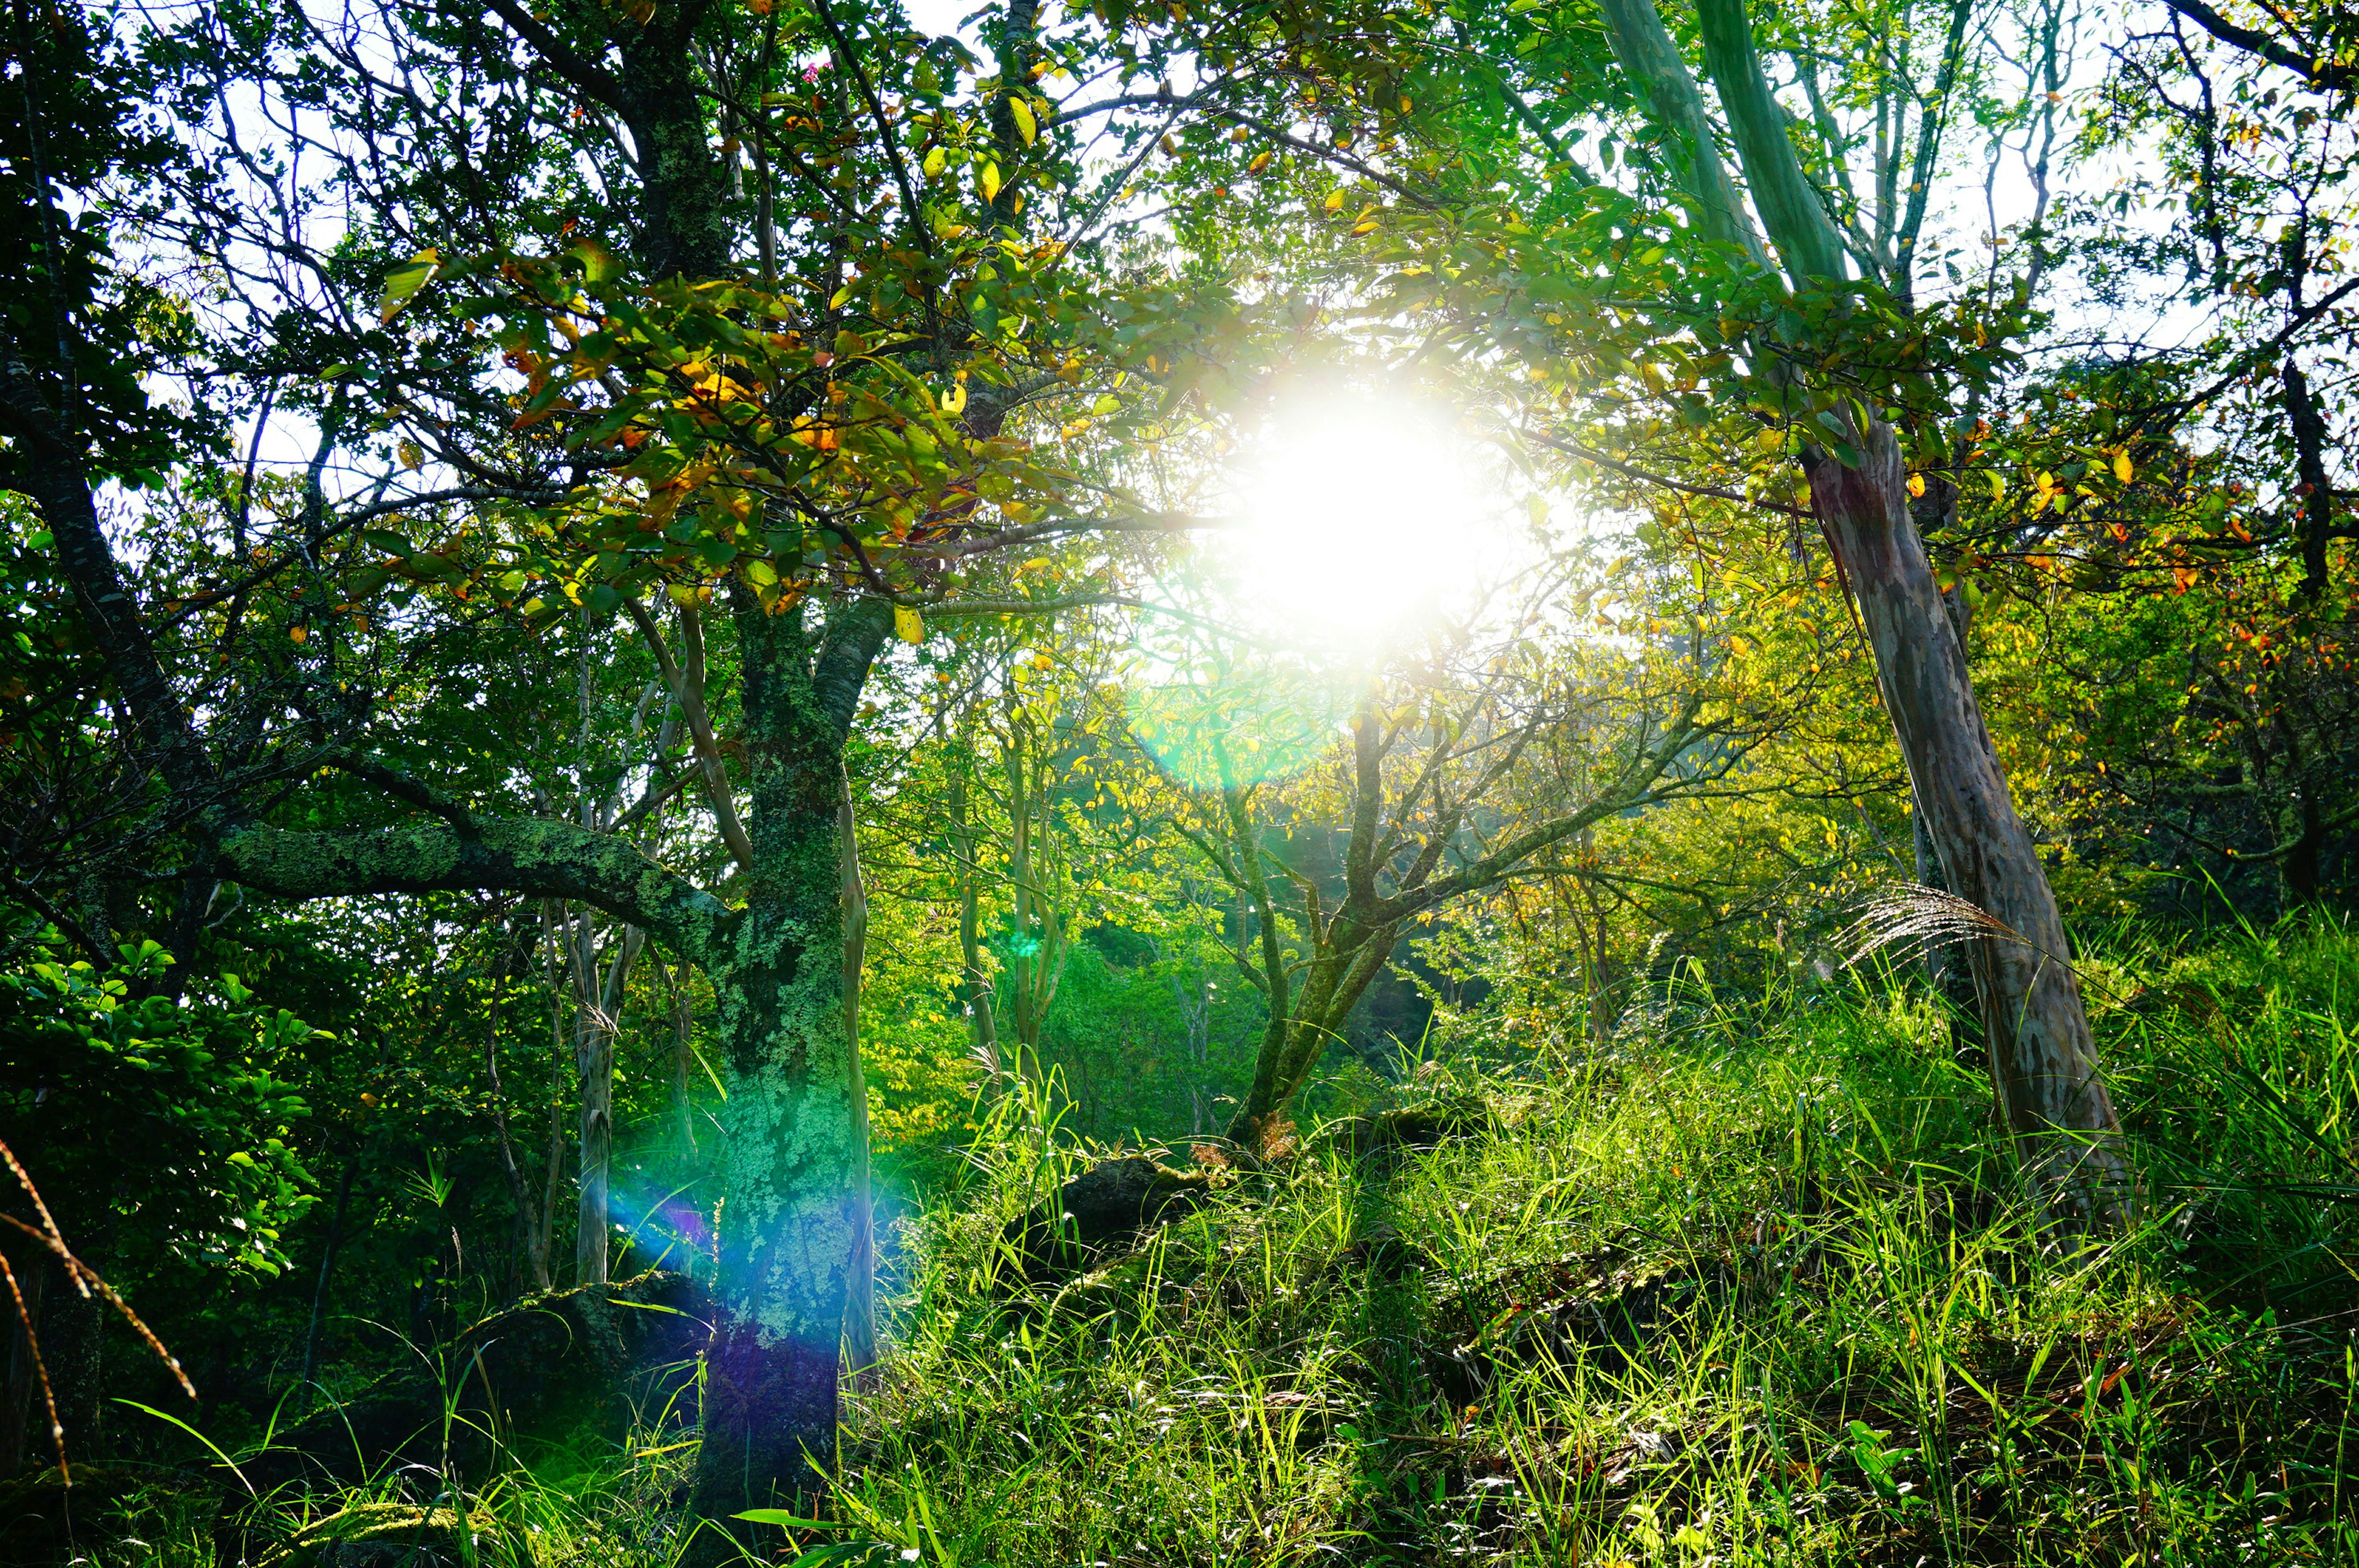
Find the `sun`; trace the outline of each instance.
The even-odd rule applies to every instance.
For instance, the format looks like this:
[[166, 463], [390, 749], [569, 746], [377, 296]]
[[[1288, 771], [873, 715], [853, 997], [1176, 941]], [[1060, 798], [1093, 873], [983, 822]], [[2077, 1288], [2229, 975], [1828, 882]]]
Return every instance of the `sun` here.
[[1239, 527], [1215, 548], [1241, 595], [1288, 641], [1364, 651], [1407, 633], [1420, 620], [1450, 611], [1496, 565], [1506, 531], [1501, 519], [1502, 475], [1446, 419], [1428, 412], [1388, 407], [1374, 399], [1333, 399], [1280, 417], [1232, 460]]

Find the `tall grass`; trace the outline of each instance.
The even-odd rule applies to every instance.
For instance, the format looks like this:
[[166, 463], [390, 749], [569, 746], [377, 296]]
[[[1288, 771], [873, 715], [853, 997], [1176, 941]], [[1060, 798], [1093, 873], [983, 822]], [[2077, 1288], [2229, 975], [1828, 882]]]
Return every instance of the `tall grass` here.
[[[820, 1509], [832, 1524], [774, 1538], [773, 1559], [1122, 1568], [1188, 1564], [2296, 1563], [2359, 1562], [2359, 1203], [2350, 1128], [2359, 1103], [2359, 943], [2328, 921], [2193, 941], [2124, 927], [2090, 945], [2090, 993], [2137, 1163], [2150, 1184], [2135, 1229], [2087, 1238], [2049, 1227], [2023, 1200], [1984, 1076], [1921, 989], [1864, 972], [1745, 1001], [1713, 996], [1693, 975], [1661, 984], [1614, 1047], [1472, 1072], [1429, 1060], [1405, 1096], [1481, 1095], [1497, 1120], [1485, 1138], [1362, 1156], [1309, 1131], [1290, 1162], [1228, 1180], [1203, 1207], [1080, 1279], [1030, 1280], [1006, 1227], [1098, 1152], [1012, 1116], [905, 1234], [892, 1353], [879, 1385], [852, 1397], [842, 1487]], [[665, 1563], [679, 1546], [682, 1439], [648, 1433], [565, 1481], [521, 1468], [473, 1493], [528, 1538], [538, 1563]]]
[[923, 1218], [890, 1378], [860, 1417], [843, 1515], [850, 1527], [944, 1563], [1307, 1563], [2358, 1562], [2359, 1517], [2343, 1479], [2354, 1411], [2351, 1109], [2359, 1097], [2359, 949], [2332, 924], [2172, 946], [2140, 930], [2114, 932], [2090, 958], [2092, 998], [2150, 1194], [2135, 1232], [2090, 1241], [2049, 1228], [2022, 1201], [1981, 1070], [1961, 1061], [1933, 1005], [1867, 977], [1735, 1004], [1689, 980], [1669, 984], [1623, 1048], [1425, 1088], [1484, 1094], [1504, 1120], [1495, 1136], [1408, 1159], [1357, 1160], [1320, 1142], [1282, 1172], [1250, 1178], [1127, 1260], [1054, 1290], [1025, 1286], [1000, 1234], [1048, 1179], [1037, 1149], [1004, 1156]]

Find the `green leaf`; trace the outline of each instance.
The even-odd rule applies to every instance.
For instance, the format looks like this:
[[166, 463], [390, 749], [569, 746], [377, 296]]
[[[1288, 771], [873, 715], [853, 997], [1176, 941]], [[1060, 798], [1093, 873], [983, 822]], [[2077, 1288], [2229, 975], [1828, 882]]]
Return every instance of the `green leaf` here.
[[618, 278], [624, 270], [622, 265], [596, 241], [585, 238], [570, 248], [570, 253], [583, 263], [586, 281], [594, 286], [601, 286]]
[[429, 247], [419, 252], [408, 262], [387, 275], [380, 308], [381, 325], [387, 325], [420, 290], [439, 268], [439, 256], [436, 249]]
[[832, 1523], [802, 1518], [783, 1509], [765, 1508], [750, 1509], [735, 1514], [733, 1518], [749, 1522], [797, 1529], [835, 1529], [840, 1527]]

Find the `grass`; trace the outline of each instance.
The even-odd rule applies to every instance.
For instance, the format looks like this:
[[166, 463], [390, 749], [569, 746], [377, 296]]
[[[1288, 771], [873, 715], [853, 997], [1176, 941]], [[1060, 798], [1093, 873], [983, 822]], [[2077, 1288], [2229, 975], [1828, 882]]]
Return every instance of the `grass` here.
[[[1426, 1065], [1406, 1095], [1481, 1094], [1499, 1119], [1493, 1134], [1420, 1154], [1354, 1157], [1312, 1135], [1282, 1169], [1234, 1178], [1207, 1206], [1091, 1276], [1028, 1285], [1001, 1228], [1094, 1152], [1055, 1140], [999, 1140], [912, 1225], [888, 1371], [852, 1405], [835, 1528], [773, 1540], [781, 1559], [1119, 1568], [1191, 1564], [2340, 1563], [2359, 1561], [2358, 1194], [2350, 1129], [2359, 1107], [2359, 940], [2324, 922], [2196, 943], [2125, 928], [2093, 945], [2090, 994], [2149, 1197], [2136, 1229], [2091, 1241], [2047, 1227], [2020, 1199], [1983, 1075], [1951, 1050], [1949, 1022], [1917, 994], [1864, 979], [1738, 1003], [1690, 980], [1663, 987], [1614, 1050], [1580, 1058], [1543, 1052], [1482, 1072]], [[476, 1495], [540, 1563], [662, 1563], [676, 1548], [688, 1450], [654, 1429], [566, 1478], [518, 1469]], [[386, 1476], [371, 1497], [428, 1502], [433, 1478]]]

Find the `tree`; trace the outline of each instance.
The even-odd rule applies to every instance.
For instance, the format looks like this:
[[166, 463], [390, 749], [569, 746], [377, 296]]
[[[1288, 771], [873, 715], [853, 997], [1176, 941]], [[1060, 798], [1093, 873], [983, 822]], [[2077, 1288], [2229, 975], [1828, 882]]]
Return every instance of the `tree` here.
[[[290, 505], [255, 519], [253, 462], [205, 470], [213, 511], [178, 564], [184, 587], [167, 602], [143, 592], [99, 516], [97, 486], [110, 474], [63, 374], [15, 321], [0, 379], [8, 483], [33, 500], [120, 707], [124, 741], [155, 790], [172, 873], [289, 900], [483, 890], [593, 908], [704, 973], [727, 1132], [720, 1294], [695, 1508], [710, 1519], [815, 1484], [833, 1448], [840, 1337], [864, 1265], [864, 1098], [845, 1006], [844, 749], [870, 669], [894, 633], [918, 639], [931, 614], [1054, 611], [1030, 595], [951, 603], [973, 561], [1095, 530], [1169, 531], [1107, 497], [1066, 505], [1056, 465], [1002, 430], [1034, 401], [1108, 395], [1082, 374], [1098, 354], [1166, 377], [1190, 331], [1168, 285], [1135, 292], [1118, 324], [1091, 310], [1083, 255], [1108, 204], [1082, 189], [1055, 241], [1027, 241], [1018, 213], [1082, 182], [1076, 152], [1034, 79], [1050, 59], [1028, 5], [1003, 18], [995, 66], [960, 92], [962, 49], [908, 34], [888, 14], [764, 7], [741, 13], [685, 0], [623, 12], [375, 13], [331, 21], [227, 3], [147, 42], [156, 96], [190, 103], [204, 158], [143, 196], [156, 270], [189, 264], [221, 280], [186, 373], [266, 433], [302, 438], [313, 451]], [[493, 750], [435, 784], [436, 735], [408, 732], [384, 700], [399, 671], [437, 664], [461, 641], [519, 643], [571, 626], [593, 659], [614, 658], [618, 610], [661, 663], [696, 749], [704, 805], [738, 867], [718, 892], [650, 859], [628, 834], [682, 783], [659, 769], [608, 822], [539, 816]], [[697, 723], [693, 639], [717, 626], [732, 644], [734, 687]], [[598, 1049], [586, 1057], [584, 1219], [592, 1218]], [[674, 606], [690, 657], [668, 662], [648, 600]], [[132, 354], [88, 328], [65, 360]], [[238, 92], [268, 106], [259, 121], [224, 107]]]
[[[1604, 0], [1596, 15], [1547, 6], [1452, 10], [1447, 40], [1412, 10], [1375, 5], [1341, 16], [1207, 34], [1206, 55], [1220, 66], [1190, 103], [1321, 158], [1345, 177], [1318, 206], [1370, 243], [1340, 254], [1378, 305], [1430, 322], [1409, 330], [1495, 350], [1532, 365], [1540, 384], [1513, 435], [1521, 446], [1552, 446], [1615, 473], [1655, 476], [1669, 494], [1760, 502], [1821, 532], [1876, 658], [1880, 694], [1951, 889], [1993, 922], [1970, 950], [1997, 1101], [2025, 1151], [2027, 1177], [2062, 1212], [2112, 1211], [2128, 1178], [2055, 899], [1999, 767], [1912, 503], [1962, 461], [1953, 443], [1973, 431], [1972, 389], [1991, 381], [2026, 303], [2022, 285], [1992, 301], [1919, 299], [1920, 231], [1973, 28], [1966, 3], [1927, 15], [1902, 5], [1849, 16], [1859, 36], [1839, 63], [1799, 19], [1763, 38], [1741, 0], [1702, 0], [1690, 51], [1647, 0]], [[1726, 484], [1749, 430], [1761, 434], [1790, 477]], [[1635, 165], [1625, 187], [1591, 167], [1573, 143], [1593, 127], [1600, 163]], [[1809, 112], [1788, 114], [1764, 60], [1779, 59]], [[1843, 124], [1853, 103], [1874, 125]], [[1723, 160], [1734, 147], [1744, 186]]]
[[[1644, 659], [1582, 651], [1569, 605], [1596, 600], [1602, 583], [1576, 597], [1578, 556], [1536, 571], [1522, 593], [1484, 603], [1359, 676], [1349, 707], [1348, 742], [1334, 746], [1329, 701], [1308, 672], [1215, 652], [1201, 680], [1141, 694], [1133, 717], [1143, 741], [1179, 782], [1193, 786], [1179, 827], [1240, 901], [1234, 962], [1268, 1006], [1250, 1085], [1230, 1119], [1225, 1136], [1248, 1151], [1260, 1148], [1408, 934], [1521, 874], [1603, 820], [1724, 785], [1763, 726], [1712, 689], [1712, 653], [1658, 651]], [[1305, 847], [1323, 826], [1341, 838], [1329, 866]], [[1271, 841], [1280, 823], [1303, 834], [1289, 851]]]

